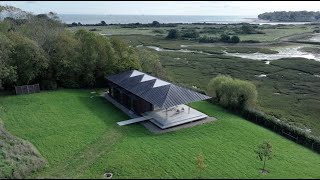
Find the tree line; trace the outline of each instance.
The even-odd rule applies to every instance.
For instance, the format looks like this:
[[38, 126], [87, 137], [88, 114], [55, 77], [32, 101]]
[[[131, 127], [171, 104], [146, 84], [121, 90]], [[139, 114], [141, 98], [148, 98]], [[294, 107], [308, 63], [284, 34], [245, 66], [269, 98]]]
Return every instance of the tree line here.
[[285, 22], [312, 22], [319, 21], [320, 19], [320, 13], [318, 10], [317, 12], [311, 11], [275, 11], [273, 12], [266, 12], [258, 15], [259, 20], [260, 19], [278, 22], [280, 21]]
[[[164, 77], [164, 71], [162, 67], [158, 56], [147, 50], [130, 47], [121, 39], [111, 37], [109, 38], [81, 29], [73, 33], [66, 29], [64, 24], [60, 21], [56, 14], [52, 13], [36, 15], [29, 14], [17, 8], [13, 10], [8, 6], [0, 8], [0, 14], [5, 11], [12, 10], [14, 15], [10, 15], [4, 18], [0, 22], [0, 87], [9, 89], [17, 85], [22, 85], [36, 83], [40, 83], [42, 89], [54, 89], [60, 87], [72, 88], [95, 87], [100, 87], [105, 85], [105, 76], [127, 70], [132, 69], [142, 70], [157, 76]], [[148, 58], [148, 63], [145, 62]]]

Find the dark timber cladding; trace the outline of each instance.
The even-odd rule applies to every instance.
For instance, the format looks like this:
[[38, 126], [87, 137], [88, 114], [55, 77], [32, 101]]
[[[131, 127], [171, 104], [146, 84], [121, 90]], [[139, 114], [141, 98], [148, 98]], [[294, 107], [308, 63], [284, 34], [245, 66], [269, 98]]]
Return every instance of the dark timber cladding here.
[[151, 111], [157, 108], [168, 108], [177, 105], [190, 103], [191, 102], [203, 100], [211, 98], [211, 97], [201, 94], [196, 92], [173, 84], [139, 71], [135, 70], [128, 71], [106, 77], [109, 83], [109, 91], [111, 96], [119, 102], [124, 105], [138, 113], [142, 113], [147, 111]]

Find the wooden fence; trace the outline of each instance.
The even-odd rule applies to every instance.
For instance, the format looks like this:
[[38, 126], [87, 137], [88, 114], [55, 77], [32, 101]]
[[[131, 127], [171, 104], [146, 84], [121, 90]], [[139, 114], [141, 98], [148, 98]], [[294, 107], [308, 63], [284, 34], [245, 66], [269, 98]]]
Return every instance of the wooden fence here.
[[17, 95], [20, 94], [27, 94], [40, 92], [40, 88], [39, 84], [35, 84], [33, 85], [29, 85], [19, 86], [15, 86], [15, 91]]

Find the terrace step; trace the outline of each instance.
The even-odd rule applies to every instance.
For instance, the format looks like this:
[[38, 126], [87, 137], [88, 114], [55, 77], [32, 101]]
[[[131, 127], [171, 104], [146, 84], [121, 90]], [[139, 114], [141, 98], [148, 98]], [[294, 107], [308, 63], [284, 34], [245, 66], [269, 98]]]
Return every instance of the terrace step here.
[[150, 120], [150, 118], [146, 117], [140, 117], [136, 118], [124, 121], [118, 122], [116, 123], [120, 126], [122, 126], [135, 123], [147, 120]]

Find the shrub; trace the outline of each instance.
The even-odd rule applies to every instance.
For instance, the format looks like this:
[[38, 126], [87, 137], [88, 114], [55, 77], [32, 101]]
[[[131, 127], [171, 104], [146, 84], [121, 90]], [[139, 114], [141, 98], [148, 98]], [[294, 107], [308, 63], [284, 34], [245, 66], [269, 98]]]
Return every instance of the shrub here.
[[171, 29], [170, 31], [169, 29], [169, 32], [167, 36], [168, 39], [176, 39], [180, 37], [180, 32], [179, 31], [175, 29]]
[[153, 21], [152, 24], [153, 27], [160, 27], [161, 24], [157, 21]]
[[230, 40], [231, 43], [239, 43], [240, 42], [240, 38], [237, 36], [232, 36]]
[[250, 82], [237, 79], [235, 79], [229, 76], [219, 75], [211, 80], [208, 85], [207, 91], [209, 95], [213, 97], [217, 102], [225, 107], [233, 109], [244, 109], [249, 107], [253, 107], [255, 105], [257, 97], [257, 91], [255, 85]]
[[182, 33], [184, 34], [180, 35], [185, 38], [198, 38], [199, 36], [199, 32], [198, 32], [195, 30], [188, 30]]
[[221, 34], [220, 37], [220, 41], [227, 43], [230, 41], [230, 36], [229, 36], [225, 34]]
[[254, 27], [249, 24], [243, 24], [241, 28], [243, 34], [254, 34], [255, 30]]
[[216, 37], [210, 37], [205, 35], [205, 36], [200, 37], [199, 39], [199, 43], [212, 43], [219, 42], [219, 39]]

